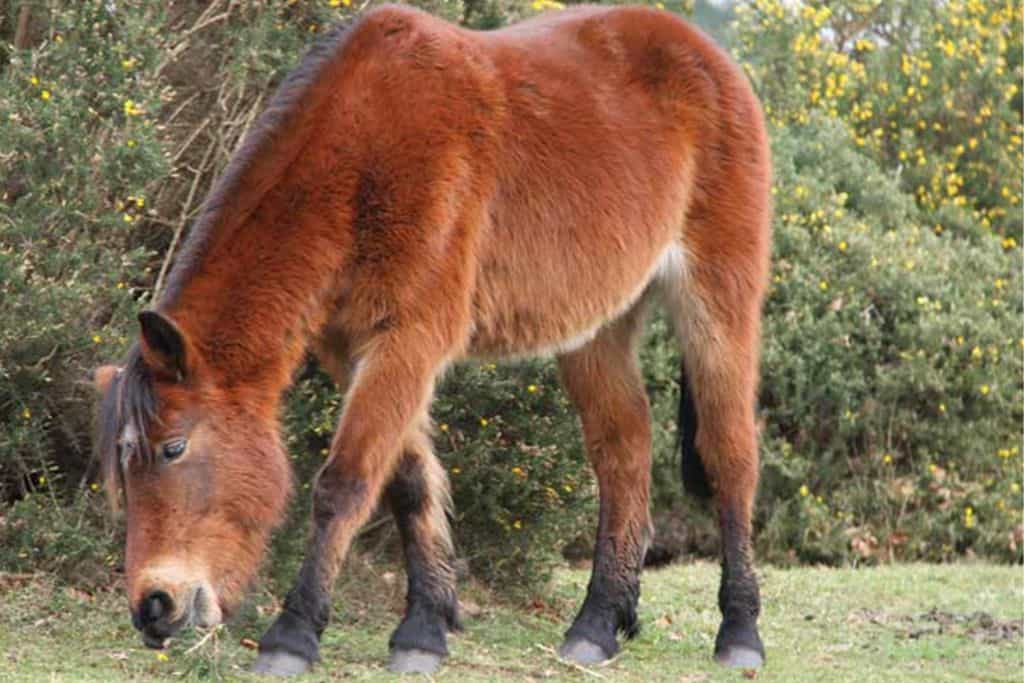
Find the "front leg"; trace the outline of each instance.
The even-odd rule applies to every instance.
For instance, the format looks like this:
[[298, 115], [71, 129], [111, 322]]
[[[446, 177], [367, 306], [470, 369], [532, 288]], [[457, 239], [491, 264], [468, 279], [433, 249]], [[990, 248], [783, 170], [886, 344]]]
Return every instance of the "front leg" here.
[[374, 346], [353, 380], [328, 461], [317, 476], [313, 492], [312, 531], [304, 561], [293, 589], [289, 592], [282, 612], [260, 641], [258, 658], [253, 667], [254, 672], [282, 675], [303, 673], [319, 660], [319, 639], [329, 620], [332, 588], [339, 569], [355, 535], [371, 514], [398, 461], [404, 435], [415, 418], [426, 410], [443, 353], [429, 353], [429, 346], [393, 335]]

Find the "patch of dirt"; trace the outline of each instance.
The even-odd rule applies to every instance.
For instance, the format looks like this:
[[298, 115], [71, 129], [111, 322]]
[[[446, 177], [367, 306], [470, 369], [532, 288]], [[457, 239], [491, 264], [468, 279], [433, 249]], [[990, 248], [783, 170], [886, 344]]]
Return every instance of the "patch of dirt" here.
[[868, 622], [895, 630], [904, 638], [915, 639], [937, 635], [948, 635], [967, 638], [980, 642], [991, 644], [1024, 640], [1024, 619], [1000, 620], [985, 612], [979, 611], [967, 614], [961, 614], [933, 608], [927, 612], [917, 615], [893, 615], [882, 611], [865, 609], [859, 610], [851, 615], [851, 620]]

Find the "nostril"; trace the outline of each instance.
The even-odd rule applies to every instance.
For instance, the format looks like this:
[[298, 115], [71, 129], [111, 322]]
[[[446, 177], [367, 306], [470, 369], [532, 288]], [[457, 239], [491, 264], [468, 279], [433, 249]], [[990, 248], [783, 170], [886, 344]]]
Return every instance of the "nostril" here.
[[172, 612], [173, 602], [168, 594], [163, 591], [152, 591], [143, 597], [139, 610], [139, 620], [142, 629], [158, 621]]

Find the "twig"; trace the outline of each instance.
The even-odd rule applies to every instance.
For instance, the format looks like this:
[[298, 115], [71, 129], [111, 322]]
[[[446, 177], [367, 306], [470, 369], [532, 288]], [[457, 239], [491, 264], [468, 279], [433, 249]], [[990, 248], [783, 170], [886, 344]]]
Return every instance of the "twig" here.
[[15, 35], [13, 44], [16, 49], [25, 49], [29, 47], [29, 29], [31, 25], [31, 4], [24, 1], [20, 8], [17, 23]]
[[210, 124], [212, 117], [207, 117], [200, 125], [196, 127], [170, 159], [170, 165], [174, 167], [182, 156], [191, 146], [195, 140], [207, 127]]
[[223, 629], [223, 624], [219, 624], [210, 630], [197, 642], [187, 650], [185, 652], [186, 655], [191, 654], [202, 647], [207, 641], [213, 637]]
[[189, 105], [200, 95], [200, 91], [197, 91], [193, 93], [177, 106], [173, 112], [163, 121], [163, 126], [169, 126], [185, 108]]
[[606, 676], [592, 669], [583, 666], [577, 663], [559, 657], [556, 651], [551, 647], [535, 643], [535, 647], [543, 651], [560, 663], [573, 668], [583, 673], [602, 680], [607, 680]]
[[189, 38], [197, 32], [213, 23], [225, 19], [231, 12], [233, 3], [229, 3], [227, 9], [220, 15], [210, 17], [214, 12], [218, 10], [223, 3], [219, 0], [213, 2], [202, 12], [193, 25], [182, 33], [179, 40], [168, 52], [164, 59], [155, 69], [154, 74], [158, 79], [165, 68], [175, 60], [190, 44]]
[[44, 575], [36, 572], [18, 573], [0, 572], [0, 585], [10, 585], [32, 581]]

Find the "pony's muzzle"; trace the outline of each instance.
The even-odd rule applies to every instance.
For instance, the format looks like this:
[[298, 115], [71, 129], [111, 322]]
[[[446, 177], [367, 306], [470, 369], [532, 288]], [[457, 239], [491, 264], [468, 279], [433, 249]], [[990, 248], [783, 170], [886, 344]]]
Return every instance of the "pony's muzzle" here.
[[164, 647], [167, 639], [176, 632], [181, 623], [175, 623], [171, 620], [174, 613], [174, 601], [167, 592], [160, 590], [152, 590], [144, 595], [136, 608], [132, 610], [132, 622], [135, 628], [141, 632], [146, 645], [158, 649]]

